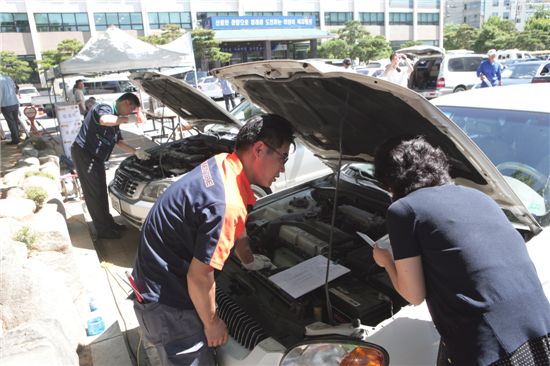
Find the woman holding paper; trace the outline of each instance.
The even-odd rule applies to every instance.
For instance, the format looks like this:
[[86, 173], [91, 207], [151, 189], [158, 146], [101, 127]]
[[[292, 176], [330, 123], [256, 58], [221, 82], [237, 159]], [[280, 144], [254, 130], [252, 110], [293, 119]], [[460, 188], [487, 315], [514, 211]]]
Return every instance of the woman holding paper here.
[[478, 190], [454, 185], [451, 181], [447, 159], [443, 151], [430, 145], [423, 137], [404, 140], [389, 140], [379, 147], [375, 159], [375, 175], [392, 195], [393, 201], [387, 212], [387, 224], [393, 253], [374, 246], [374, 260], [387, 271], [396, 290], [410, 303], [417, 304], [426, 301], [434, 323], [442, 338], [443, 349], [449, 354], [445, 357], [438, 357], [438, 365], [450, 363], [454, 365], [515, 365], [509, 361], [521, 358], [521, 365], [540, 365], [540, 359], [547, 363], [550, 358], [550, 307], [527, 251], [523, 239], [510, 223], [498, 205], [489, 197]]

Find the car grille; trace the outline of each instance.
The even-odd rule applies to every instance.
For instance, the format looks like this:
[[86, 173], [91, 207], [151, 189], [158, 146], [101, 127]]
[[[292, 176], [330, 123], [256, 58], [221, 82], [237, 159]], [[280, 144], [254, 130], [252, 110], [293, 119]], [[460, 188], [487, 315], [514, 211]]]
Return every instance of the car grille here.
[[240, 344], [247, 349], [251, 350], [260, 342], [268, 337], [261, 326], [241, 309], [235, 302], [218, 287], [216, 290], [217, 295], [216, 297], [218, 309], [218, 313], [220, 317], [226, 324], [230, 335]]
[[113, 181], [113, 186], [118, 192], [127, 196], [131, 198], [135, 198], [134, 196], [136, 192], [138, 186], [138, 182], [122, 172], [119, 168], [115, 174]]

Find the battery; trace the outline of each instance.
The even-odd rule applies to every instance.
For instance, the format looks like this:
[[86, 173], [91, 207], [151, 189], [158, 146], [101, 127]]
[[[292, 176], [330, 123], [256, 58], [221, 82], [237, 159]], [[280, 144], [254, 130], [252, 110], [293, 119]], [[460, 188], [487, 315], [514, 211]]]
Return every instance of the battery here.
[[383, 295], [378, 291], [369, 286], [365, 281], [361, 281], [352, 276], [344, 276], [332, 282], [329, 289], [332, 307], [338, 315], [343, 316], [350, 321], [354, 319], [360, 319], [362, 324], [370, 326], [374, 326], [391, 316], [391, 304], [386, 296]]

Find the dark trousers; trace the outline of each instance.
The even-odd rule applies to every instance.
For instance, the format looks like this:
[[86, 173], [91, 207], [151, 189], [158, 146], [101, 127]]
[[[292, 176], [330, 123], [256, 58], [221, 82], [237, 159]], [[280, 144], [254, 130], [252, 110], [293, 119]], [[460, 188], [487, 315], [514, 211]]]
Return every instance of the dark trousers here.
[[104, 161], [91, 156], [88, 152], [75, 143], [71, 148], [72, 158], [76, 168], [88, 211], [92, 219], [97, 233], [111, 229], [115, 223], [113, 218], [109, 212], [109, 206]]
[[19, 132], [19, 124], [21, 124], [19, 117], [19, 107], [17, 104], [11, 106], [1, 107], [1, 111], [5, 118], [9, 129], [11, 134], [11, 143], [20, 143]]
[[147, 341], [155, 346], [162, 365], [195, 366], [210, 366], [216, 365], [215, 357], [212, 350], [207, 345], [202, 323], [195, 310], [182, 310], [158, 303], [141, 304], [134, 300], [134, 310], [143, 336]]
[[[231, 109], [235, 108], [234, 94], [233, 93], [231, 94], [224, 94], [223, 97], [225, 104], [226, 110], [230, 111]], [[231, 102], [231, 108], [230, 110], [229, 106]]]

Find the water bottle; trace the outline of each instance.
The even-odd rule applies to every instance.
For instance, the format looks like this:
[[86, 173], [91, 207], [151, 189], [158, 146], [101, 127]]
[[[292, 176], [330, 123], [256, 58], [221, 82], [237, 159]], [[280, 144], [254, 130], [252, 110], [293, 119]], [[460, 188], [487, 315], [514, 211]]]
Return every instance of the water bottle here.
[[91, 297], [89, 300], [89, 311], [87, 321], [87, 336], [94, 336], [102, 333], [105, 329], [105, 324], [102, 316], [98, 308], [98, 304], [95, 298]]

